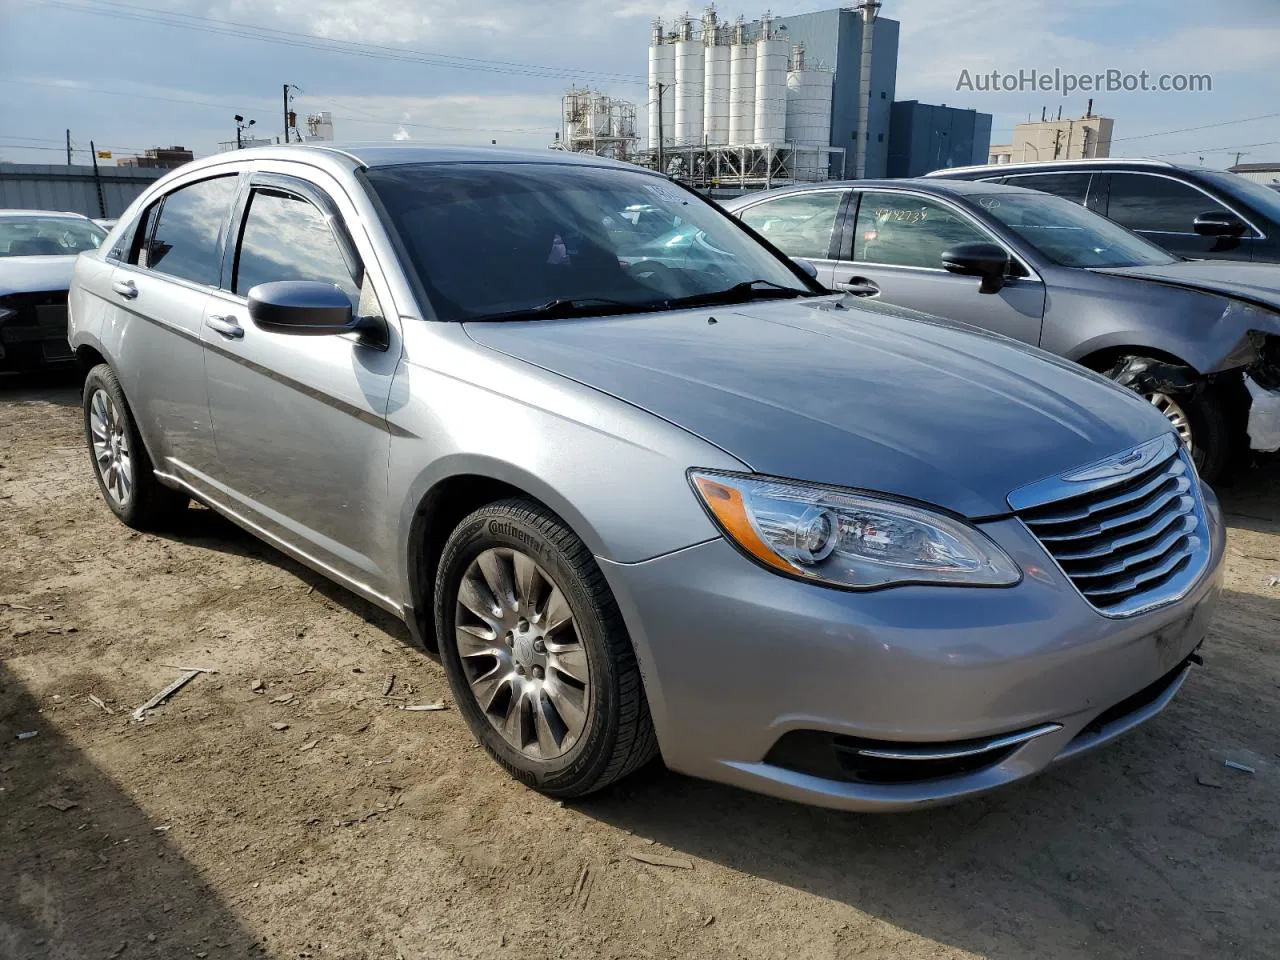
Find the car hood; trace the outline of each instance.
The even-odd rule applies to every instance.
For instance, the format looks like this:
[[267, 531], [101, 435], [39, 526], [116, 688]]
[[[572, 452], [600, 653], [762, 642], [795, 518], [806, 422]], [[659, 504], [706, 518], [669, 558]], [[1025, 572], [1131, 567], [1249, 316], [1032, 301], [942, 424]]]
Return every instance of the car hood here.
[[63, 256], [0, 257], [0, 297], [15, 293], [69, 290], [77, 255]]
[[[1165, 265], [1099, 269], [1097, 273], [1135, 278], [1249, 301], [1280, 312], [1280, 265], [1216, 260], [1177, 262]], [[1280, 333], [1280, 317], [1270, 332]]]
[[956, 325], [886, 308], [859, 306], [837, 309], [827, 298], [584, 320], [465, 324], [466, 333], [477, 343], [544, 368], [640, 407], [713, 443], [760, 473], [907, 496], [974, 518], [1007, 514], [1006, 494], [1017, 487], [1120, 452], [1170, 429], [1162, 417], [1142, 399], [1058, 358]]

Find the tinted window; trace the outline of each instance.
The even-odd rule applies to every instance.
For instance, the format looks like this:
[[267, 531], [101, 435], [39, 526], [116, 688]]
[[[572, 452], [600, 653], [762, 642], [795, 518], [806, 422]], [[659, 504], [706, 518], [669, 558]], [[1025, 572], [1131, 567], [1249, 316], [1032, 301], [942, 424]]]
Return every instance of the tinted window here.
[[252, 193], [245, 220], [235, 270], [234, 292], [244, 295], [254, 286], [261, 283], [288, 280], [311, 280], [332, 283], [340, 287], [350, 298], [354, 309], [358, 306], [360, 291], [325, 215], [310, 202], [284, 193], [262, 189]]
[[841, 204], [846, 194], [841, 191], [823, 191], [811, 193], [779, 197], [750, 207], [740, 214], [740, 218], [789, 256], [821, 259], [829, 257], [831, 239]]
[[1199, 175], [1231, 196], [1240, 200], [1252, 209], [1270, 218], [1275, 222], [1280, 223], [1280, 189], [1275, 183], [1266, 185], [1252, 181], [1241, 175], [1221, 172], [1204, 172]]
[[1010, 177], [1003, 181], [1009, 185], [1038, 190], [1084, 205], [1091, 177], [1090, 173], [1051, 173]]
[[1070, 267], [1114, 267], [1168, 264], [1175, 261], [1168, 253], [1141, 237], [1099, 215], [1060, 198], [1038, 193], [1011, 192], [970, 196], [971, 200], [1054, 263]]
[[579, 302], [603, 315], [618, 309], [671, 309], [680, 298], [716, 294], [753, 280], [776, 296], [780, 287], [798, 294], [816, 293], [790, 266], [753, 239], [739, 223], [688, 190], [643, 171], [551, 163], [405, 165], [372, 169], [366, 173], [440, 319], [465, 320], [516, 314], [558, 301]]
[[1218, 202], [1189, 185], [1160, 176], [1126, 173], [1112, 173], [1108, 213], [1110, 219], [1134, 230], [1192, 234], [1194, 219], [1204, 212], [1225, 210]]
[[862, 195], [857, 216], [854, 240], [854, 260], [869, 263], [942, 269], [942, 253], [951, 247], [965, 242], [992, 242], [990, 237], [943, 205], [925, 197], [902, 194], [869, 192]]
[[215, 287], [220, 281], [221, 264], [218, 247], [219, 234], [230, 208], [238, 180], [233, 175], [198, 182], [179, 189], [164, 198], [153, 235], [138, 263], [160, 273]]

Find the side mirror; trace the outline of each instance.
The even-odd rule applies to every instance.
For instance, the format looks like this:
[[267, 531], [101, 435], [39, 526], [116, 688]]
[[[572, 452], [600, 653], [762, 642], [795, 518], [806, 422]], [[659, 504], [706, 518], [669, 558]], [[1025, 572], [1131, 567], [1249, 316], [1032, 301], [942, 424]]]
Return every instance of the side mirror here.
[[1235, 214], [1228, 211], [1211, 211], [1198, 215], [1193, 222], [1193, 228], [1196, 233], [1202, 236], [1213, 237], [1240, 237], [1246, 232], [1247, 226], [1242, 219]]
[[356, 332], [362, 329], [361, 321], [354, 319], [350, 299], [337, 285], [316, 281], [277, 281], [260, 284], [251, 288], [248, 294], [248, 313], [255, 325], [266, 331], [287, 334], [318, 336]]
[[816, 266], [808, 260], [802, 258], [792, 257], [792, 261], [811, 278], [815, 280], [818, 278], [818, 271]]
[[958, 244], [946, 250], [942, 255], [942, 265], [948, 272], [968, 276], [981, 277], [980, 293], [994, 294], [1003, 288], [1011, 263], [1009, 255], [1000, 245], [987, 242], [971, 242]]

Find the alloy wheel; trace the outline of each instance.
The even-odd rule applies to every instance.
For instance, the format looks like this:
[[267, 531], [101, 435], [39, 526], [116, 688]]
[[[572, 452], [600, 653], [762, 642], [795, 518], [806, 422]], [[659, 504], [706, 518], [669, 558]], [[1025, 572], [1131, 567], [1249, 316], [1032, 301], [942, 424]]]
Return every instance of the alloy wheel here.
[[1176, 401], [1164, 393], [1153, 393], [1148, 396], [1148, 400], [1166, 417], [1176, 430], [1189, 452], [1194, 454], [1193, 433], [1187, 411]]
[[96, 389], [91, 397], [89, 423], [94, 461], [108, 495], [121, 508], [128, 504], [133, 494], [134, 484], [134, 466], [128, 429], [125, 419], [114, 401], [104, 389]]
[[553, 579], [532, 557], [512, 548], [485, 549], [468, 566], [459, 585], [455, 621], [456, 646], [470, 690], [484, 715], [509, 745], [532, 759], [551, 760], [565, 755], [583, 734], [591, 701], [591, 674], [586, 654], [565, 595]]

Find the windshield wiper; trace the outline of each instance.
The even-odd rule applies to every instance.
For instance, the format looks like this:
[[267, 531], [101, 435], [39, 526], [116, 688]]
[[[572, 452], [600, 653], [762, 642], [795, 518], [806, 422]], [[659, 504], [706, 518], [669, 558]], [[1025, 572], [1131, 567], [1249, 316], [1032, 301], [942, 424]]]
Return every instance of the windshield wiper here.
[[589, 316], [603, 316], [652, 310], [661, 305], [650, 302], [641, 303], [622, 301], [606, 298], [557, 298], [541, 304], [515, 310], [462, 318], [467, 322], [512, 321], [555, 319]]
[[724, 290], [692, 295], [668, 300], [664, 304], [667, 308], [750, 302], [754, 299], [777, 299], [804, 297], [816, 295], [810, 291], [786, 286], [762, 279], [755, 279], [738, 283]]

